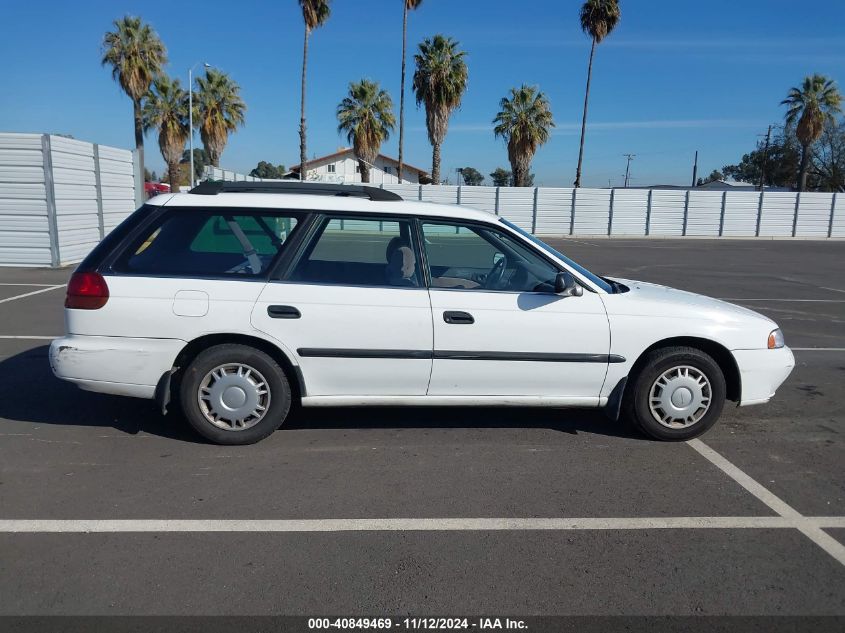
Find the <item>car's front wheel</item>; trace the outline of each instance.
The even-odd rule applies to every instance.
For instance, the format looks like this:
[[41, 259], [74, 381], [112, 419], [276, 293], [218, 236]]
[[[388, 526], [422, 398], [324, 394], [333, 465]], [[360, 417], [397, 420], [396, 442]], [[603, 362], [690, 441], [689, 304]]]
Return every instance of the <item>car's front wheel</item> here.
[[626, 416], [647, 435], [662, 440], [687, 440], [702, 434], [715, 424], [721, 413], [726, 396], [726, 386], [724, 374], [712, 357], [700, 350], [689, 347], [671, 347], [651, 351], [626, 391], [625, 408]]
[[215, 443], [229, 445], [252, 444], [268, 436], [281, 425], [289, 411], [291, 403], [291, 389], [283, 370], [274, 359], [260, 350], [242, 344], [222, 344], [203, 350], [187, 367], [180, 383], [180, 401], [183, 412], [191, 426], [205, 438]]

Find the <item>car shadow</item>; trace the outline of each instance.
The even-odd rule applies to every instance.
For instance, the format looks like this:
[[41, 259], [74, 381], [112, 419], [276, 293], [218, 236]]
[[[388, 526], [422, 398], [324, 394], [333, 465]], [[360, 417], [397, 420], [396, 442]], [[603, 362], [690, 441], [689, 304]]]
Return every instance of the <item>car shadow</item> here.
[[[49, 347], [45, 345], [29, 349], [0, 361], [0, 419], [66, 426], [102, 427], [128, 434], [145, 433], [186, 442], [201, 443], [206, 442], [190, 428], [175, 406], [164, 417], [154, 401], [87, 392], [55, 377], [49, 366], [48, 353]], [[585, 433], [624, 438], [645, 439], [623, 422], [611, 421], [599, 411], [593, 410], [510, 407], [340, 407], [304, 409], [296, 405], [280, 431], [317, 429], [458, 428], [544, 428], [571, 434]]]

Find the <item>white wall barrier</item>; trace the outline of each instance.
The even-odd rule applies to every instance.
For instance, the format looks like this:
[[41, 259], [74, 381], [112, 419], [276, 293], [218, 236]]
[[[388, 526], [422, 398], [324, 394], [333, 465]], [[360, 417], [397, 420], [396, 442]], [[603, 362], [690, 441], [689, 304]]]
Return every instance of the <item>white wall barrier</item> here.
[[[418, 185], [414, 184], [383, 184], [378, 186], [397, 193], [405, 199], [463, 205], [502, 216], [524, 229], [540, 235], [695, 237], [799, 237], [812, 238], [845, 237], [845, 194], [819, 193], [654, 189], [523, 188], [511, 187]], [[238, 181], [257, 181], [261, 179], [218, 168], [208, 167], [205, 176], [215, 180]]]
[[138, 206], [140, 198], [136, 196], [135, 164], [133, 152], [53, 135], [39, 134], [0, 133], [0, 265], [19, 266], [57, 266], [80, 261], [103, 237]]
[[705, 237], [797, 237], [812, 238], [845, 237], [845, 194], [806, 192], [781, 192], [645, 189], [530, 188], [473, 186], [383, 185], [384, 189], [396, 192], [406, 199], [465, 205], [499, 215], [538, 235]]

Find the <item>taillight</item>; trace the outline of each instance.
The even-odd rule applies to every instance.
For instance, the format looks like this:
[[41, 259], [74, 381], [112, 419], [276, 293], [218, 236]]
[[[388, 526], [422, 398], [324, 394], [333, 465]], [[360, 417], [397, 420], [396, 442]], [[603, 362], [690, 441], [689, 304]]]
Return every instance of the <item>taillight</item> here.
[[103, 276], [96, 272], [78, 272], [73, 274], [68, 285], [65, 307], [75, 309], [100, 309], [107, 303], [109, 296], [108, 286]]

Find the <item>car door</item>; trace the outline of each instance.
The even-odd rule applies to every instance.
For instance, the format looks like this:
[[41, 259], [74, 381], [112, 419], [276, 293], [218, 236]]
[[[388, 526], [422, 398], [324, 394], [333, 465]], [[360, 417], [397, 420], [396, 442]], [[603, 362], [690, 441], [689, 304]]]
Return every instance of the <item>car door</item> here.
[[318, 219], [316, 228], [284, 278], [267, 284], [256, 304], [252, 317], [253, 325], [280, 341], [297, 355], [308, 396], [382, 396], [425, 395], [431, 371], [433, 335], [430, 301], [419, 266], [412, 221], [407, 219], [337, 216], [328, 215]]
[[434, 361], [428, 394], [434, 396], [549, 396], [569, 398], [574, 403], [597, 404], [607, 367], [610, 337], [606, 311], [599, 295], [586, 289], [581, 296], [560, 296], [554, 292], [554, 280], [559, 268], [529, 246], [511, 235], [485, 224], [422, 221], [421, 229], [429, 275], [434, 328]]

